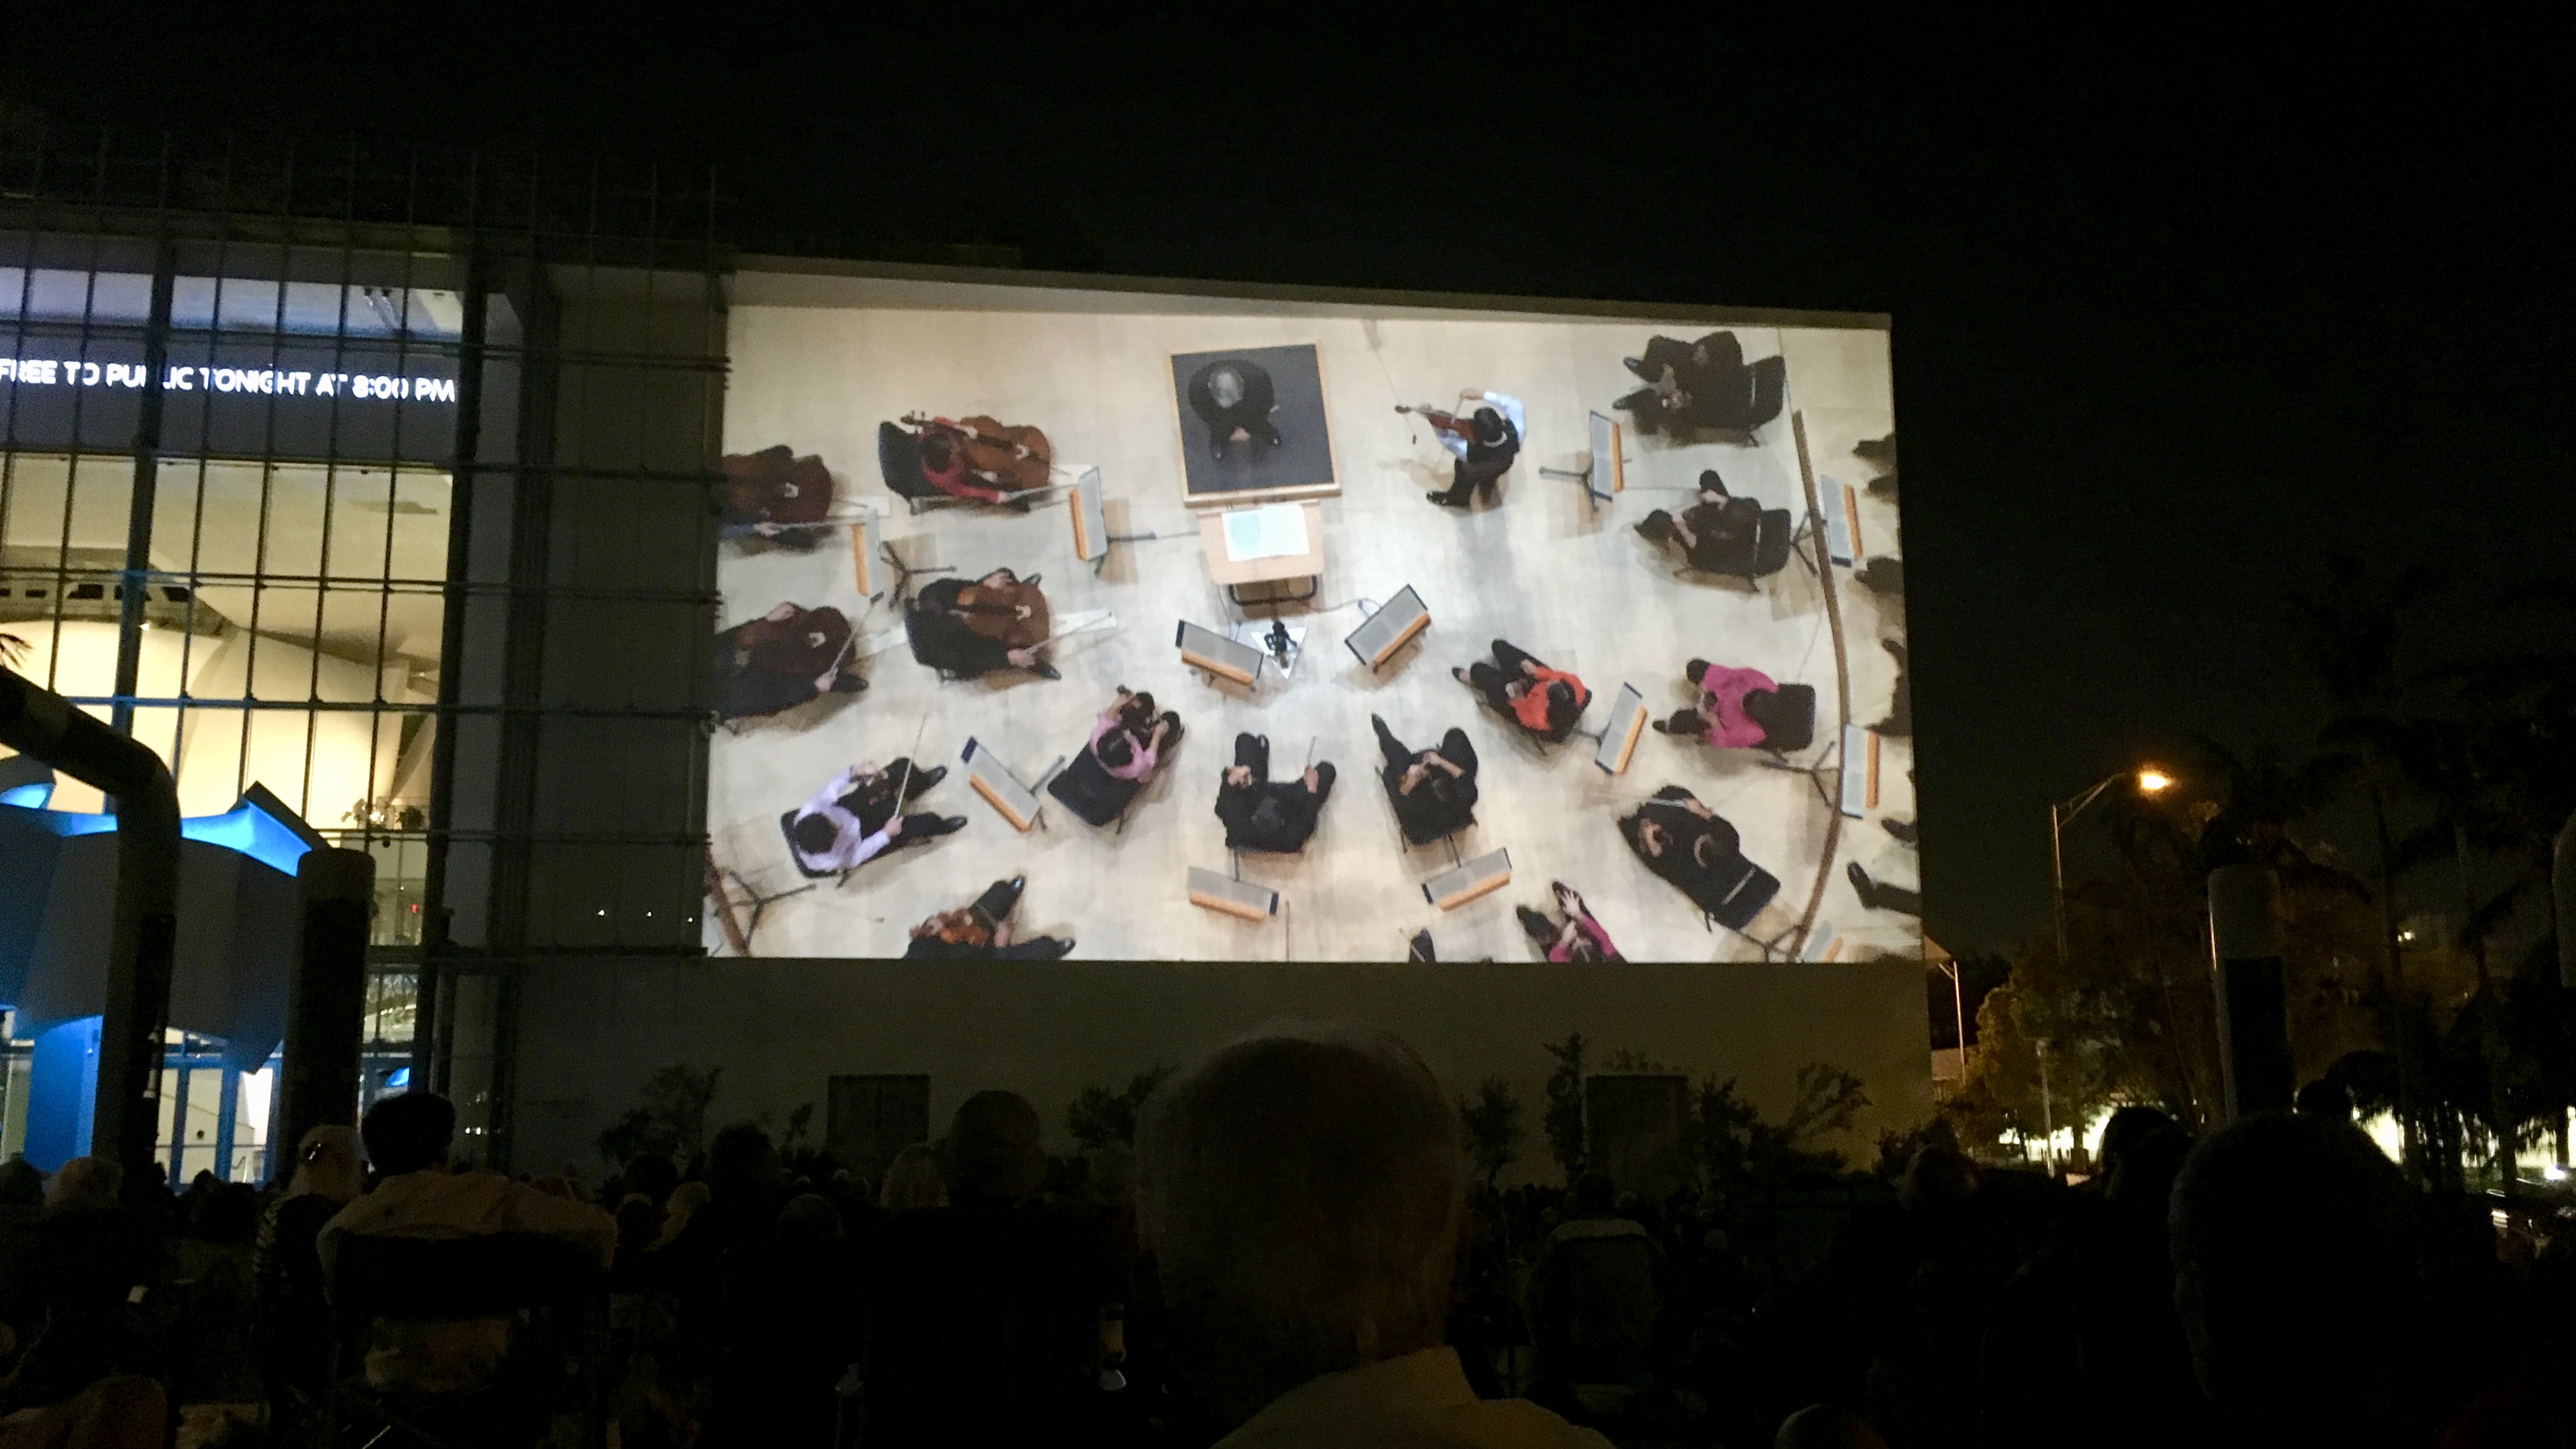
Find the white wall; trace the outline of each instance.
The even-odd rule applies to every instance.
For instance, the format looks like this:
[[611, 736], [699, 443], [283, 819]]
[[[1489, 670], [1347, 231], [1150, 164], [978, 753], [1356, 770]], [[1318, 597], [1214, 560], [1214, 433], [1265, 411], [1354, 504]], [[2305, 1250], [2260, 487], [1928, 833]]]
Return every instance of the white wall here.
[[594, 1134], [634, 1102], [634, 1091], [651, 1072], [676, 1062], [725, 1068], [710, 1126], [768, 1114], [774, 1129], [799, 1103], [816, 1103], [815, 1136], [824, 1132], [828, 1078], [836, 1074], [925, 1073], [931, 1077], [933, 1135], [970, 1092], [1000, 1086], [1020, 1091], [1038, 1107], [1054, 1150], [1069, 1150], [1064, 1108], [1087, 1085], [1123, 1086], [1135, 1071], [1181, 1063], [1271, 1019], [1359, 1022], [1394, 1030], [1420, 1049], [1454, 1094], [1470, 1093], [1488, 1075], [1508, 1076], [1526, 1105], [1530, 1136], [1517, 1171], [1553, 1180], [1538, 1119], [1552, 1062], [1542, 1045], [1581, 1031], [1597, 1061], [1624, 1047], [1696, 1076], [1734, 1077], [1768, 1116], [1787, 1109], [1801, 1063], [1824, 1060], [1861, 1075], [1874, 1105], [1842, 1146], [1860, 1161], [1878, 1129], [1914, 1126], [1933, 1110], [1920, 964], [1605, 966], [930, 962], [712, 959], [685, 963], [543, 963], [529, 972], [522, 1002], [517, 1167], [544, 1170], [570, 1159], [598, 1171]]

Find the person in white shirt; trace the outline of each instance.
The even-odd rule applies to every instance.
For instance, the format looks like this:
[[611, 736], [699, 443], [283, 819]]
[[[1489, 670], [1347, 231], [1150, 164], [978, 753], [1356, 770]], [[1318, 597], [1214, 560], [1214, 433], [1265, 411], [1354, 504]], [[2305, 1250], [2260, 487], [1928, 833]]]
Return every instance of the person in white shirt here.
[[1176, 1368], [1230, 1431], [1218, 1449], [1507, 1449], [1607, 1449], [1610, 1441], [1523, 1400], [1478, 1400], [1445, 1336], [1467, 1175], [1455, 1109], [1418, 1055], [1386, 1033], [1325, 1028], [1249, 1039], [1219, 1050], [1164, 1084], [1142, 1109], [1135, 1145], [1137, 1222]]
[[1519, 399], [1497, 392], [1471, 388], [1460, 391], [1461, 404], [1478, 404], [1465, 416], [1432, 407], [1399, 407], [1399, 411], [1415, 413], [1431, 425], [1441, 445], [1454, 456], [1452, 487], [1427, 493], [1429, 501], [1443, 506], [1465, 508], [1474, 494], [1481, 491], [1490, 503], [1497, 496], [1499, 480], [1514, 464], [1525, 437], [1525, 410]]
[[945, 766], [922, 770], [908, 768], [908, 761], [898, 760], [884, 770], [868, 764], [853, 765], [834, 777], [796, 811], [787, 831], [800, 866], [810, 876], [849, 870], [895, 847], [925, 841], [965, 827], [966, 817], [899, 812], [898, 790], [904, 805], [946, 776]]

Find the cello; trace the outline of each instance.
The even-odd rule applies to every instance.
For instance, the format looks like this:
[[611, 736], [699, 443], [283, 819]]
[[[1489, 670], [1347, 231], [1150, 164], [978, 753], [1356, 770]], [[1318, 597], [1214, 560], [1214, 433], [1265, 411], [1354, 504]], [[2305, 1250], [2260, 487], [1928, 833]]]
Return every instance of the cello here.
[[1042, 430], [1034, 425], [1006, 425], [989, 416], [977, 415], [960, 420], [911, 413], [900, 420], [916, 430], [938, 429], [956, 440], [965, 457], [967, 469], [989, 483], [1010, 493], [1048, 487], [1053, 457], [1051, 444]]

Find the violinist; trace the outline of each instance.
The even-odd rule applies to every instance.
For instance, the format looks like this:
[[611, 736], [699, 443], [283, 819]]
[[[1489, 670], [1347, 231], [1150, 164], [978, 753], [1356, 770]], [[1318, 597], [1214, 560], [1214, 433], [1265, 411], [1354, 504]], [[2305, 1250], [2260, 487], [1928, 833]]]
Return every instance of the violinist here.
[[1016, 940], [1008, 918], [1024, 890], [1025, 876], [995, 881], [974, 903], [966, 908], [938, 913], [911, 929], [905, 959], [1053, 960], [1070, 953], [1075, 944], [1072, 939], [1040, 936]]
[[1525, 430], [1525, 411], [1522, 403], [1511, 395], [1471, 388], [1460, 392], [1460, 402], [1478, 404], [1467, 417], [1427, 406], [1417, 408], [1399, 407], [1399, 411], [1415, 413], [1430, 424], [1442, 446], [1454, 456], [1451, 488], [1432, 491], [1426, 495], [1432, 503], [1464, 509], [1479, 491], [1490, 504], [1496, 498], [1500, 479], [1511, 468], [1521, 448]]

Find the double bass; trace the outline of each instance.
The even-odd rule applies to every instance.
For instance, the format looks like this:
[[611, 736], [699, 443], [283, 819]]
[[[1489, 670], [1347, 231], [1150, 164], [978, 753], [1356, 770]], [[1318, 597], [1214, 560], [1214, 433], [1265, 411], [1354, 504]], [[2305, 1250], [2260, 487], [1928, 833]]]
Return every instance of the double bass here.
[[1006, 582], [995, 584], [981, 579], [958, 590], [955, 607], [967, 629], [982, 637], [1000, 641], [1007, 648], [1031, 648], [1045, 641], [1050, 635], [1051, 623], [1048, 602], [1037, 584], [1023, 582], [1003, 571]]
[[964, 455], [968, 471], [1005, 492], [1021, 492], [1049, 486], [1053, 457], [1051, 445], [1043, 431], [1034, 425], [1006, 425], [988, 416], [977, 415], [958, 420], [910, 413], [901, 422], [920, 431], [936, 429], [955, 440]]
[[724, 478], [724, 513], [727, 522], [739, 526], [767, 526], [772, 529], [813, 526], [824, 520], [834, 500], [830, 471], [817, 455], [795, 456], [786, 445], [777, 445], [752, 454], [725, 455], [720, 462]]

